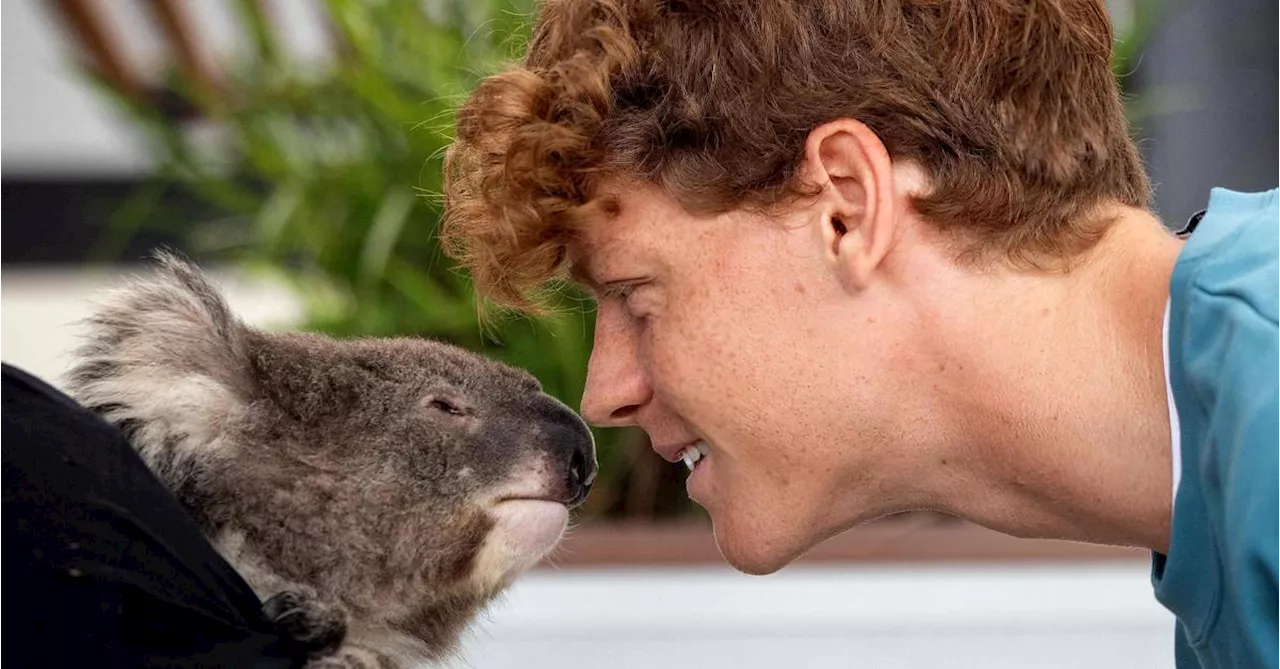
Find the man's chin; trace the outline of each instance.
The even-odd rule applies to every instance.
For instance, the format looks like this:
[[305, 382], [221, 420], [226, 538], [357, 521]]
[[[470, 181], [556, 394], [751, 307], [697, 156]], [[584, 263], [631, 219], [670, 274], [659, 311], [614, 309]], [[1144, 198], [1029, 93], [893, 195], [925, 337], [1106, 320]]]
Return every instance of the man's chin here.
[[810, 546], [796, 545], [795, 537], [780, 537], [770, 536], [765, 532], [739, 532], [731, 525], [713, 522], [713, 529], [716, 543], [719, 551], [728, 564], [736, 570], [746, 574], [759, 576], [775, 573], [788, 565], [803, 554]]

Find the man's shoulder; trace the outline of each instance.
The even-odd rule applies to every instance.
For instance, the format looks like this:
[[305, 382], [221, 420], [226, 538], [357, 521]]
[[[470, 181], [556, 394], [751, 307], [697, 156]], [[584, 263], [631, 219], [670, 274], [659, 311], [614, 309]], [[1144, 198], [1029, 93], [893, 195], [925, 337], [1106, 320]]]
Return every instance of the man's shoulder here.
[[1156, 573], [1157, 597], [1178, 615], [1189, 644], [1201, 658], [1217, 658], [1204, 666], [1274, 666], [1276, 642], [1277, 522], [1277, 396], [1280, 337], [1277, 325], [1279, 211], [1276, 191], [1243, 194], [1216, 188], [1204, 213], [1188, 237], [1172, 278], [1169, 327], [1170, 381], [1179, 418], [1183, 469], [1174, 511], [1169, 562]]
[[[1276, 372], [1280, 333], [1277, 322], [1280, 300], [1280, 189], [1250, 194], [1214, 188], [1206, 211], [1190, 232], [1173, 274], [1170, 289], [1170, 381], [1185, 428], [1202, 431], [1261, 420], [1273, 432], [1277, 406], [1258, 403], [1263, 398], [1276, 396], [1279, 379]], [[1249, 450], [1261, 448], [1274, 455], [1276, 439], [1270, 436], [1262, 443], [1237, 444]], [[1194, 439], [1184, 444], [1197, 448]]]
[[1207, 208], [1189, 228], [1186, 243], [1178, 259], [1170, 284], [1170, 384], [1178, 401], [1178, 410], [1193, 426], [1210, 427], [1207, 414], [1233, 408], [1229, 405], [1275, 392], [1277, 377], [1274, 364], [1265, 364], [1276, 357], [1280, 342], [1277, 320], [1280, 299], [1280, 190], [1245, 193], [1214, 188]]

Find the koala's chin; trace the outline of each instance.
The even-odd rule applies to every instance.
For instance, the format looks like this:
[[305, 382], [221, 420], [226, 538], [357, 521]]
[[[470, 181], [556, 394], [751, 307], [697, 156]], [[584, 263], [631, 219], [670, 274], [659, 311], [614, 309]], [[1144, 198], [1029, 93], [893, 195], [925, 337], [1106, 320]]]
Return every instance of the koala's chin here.
[[215, 546], [263, 600], [263, 612], [282, 632], [309, 649], [316, 667], [400, 667], [434, 663], [455, 651], [461, 634], [490, 600], [559, 545], [573, 509], [585, 500], [598, 468], [592, 435], [578, 414], [548, 394], [524, 371], [445, 343], [415, 338], [333, 338], [311, 333], [270, 333], [249, 328], [232, 314], [217, 290], [196, 267], [170, 254], [159, 254], [156, 275], [135, 280], [110, 297], [88, 321], [88, 335], [66, 380], [70, 394], [120, 428], [143, 459], [191, 514]]

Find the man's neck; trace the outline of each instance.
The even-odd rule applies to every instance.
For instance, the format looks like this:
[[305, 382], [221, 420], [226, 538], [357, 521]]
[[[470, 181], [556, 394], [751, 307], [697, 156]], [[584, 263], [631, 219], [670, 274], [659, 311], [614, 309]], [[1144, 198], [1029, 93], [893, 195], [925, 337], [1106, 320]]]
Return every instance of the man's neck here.
[[971, 309], [956, 312], [954, 302], [945, 313], [960, 314], [945, 323], [956, 363], [973, 372], [948, 389], [942, 403], [952, 409], [954, 459], [961, 466], [936, 492], [946, 510], [1009, 534], [1166, 549], [1171, 518], [1171, 443], [1164, 375], [1162, 327], [1170, 276], [1182, 244], [1145, 213], [1127, 209], [1112, 231], [1078, 268], [1065, 275], [1014, 275], [971, 277]]

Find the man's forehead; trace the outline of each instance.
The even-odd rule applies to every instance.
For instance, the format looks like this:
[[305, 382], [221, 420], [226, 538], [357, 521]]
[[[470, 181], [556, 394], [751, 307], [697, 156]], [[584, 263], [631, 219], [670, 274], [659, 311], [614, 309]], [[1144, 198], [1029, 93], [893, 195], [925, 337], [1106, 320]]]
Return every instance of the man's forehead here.
[[634, 272], [640, 266], [668, 265], [674, 257], [685, 257], [703, 246], [698, 242], [705, 237], [706, 228], [696, 223], [718, 220], [720, 215], [698, 215], [688, 212], [659, 187], [651, 184], [629, 184], [626, 188], [609, 191], [610, 203], [605, 214], [591, 221], [577, 230], [566, 248], [569, 272], [572, 280], [587, 288], [598, 289], [605, 279], [615, 272]]
[[638, 196], [637, 190], [628, 193], [615, 183], [611, 188], [603, 189], [597, 196], [602, 203], [601, 214], [579, 229], [568, 244], [567, 252], [571, 278], [575, 281], [591, 287], [595, 286], [603, 264], [609, 256], [624, 249], [631, 250], [638, 235], [644, 233], [645, 221], [640, 220], [645, 210], [643, 196]]

